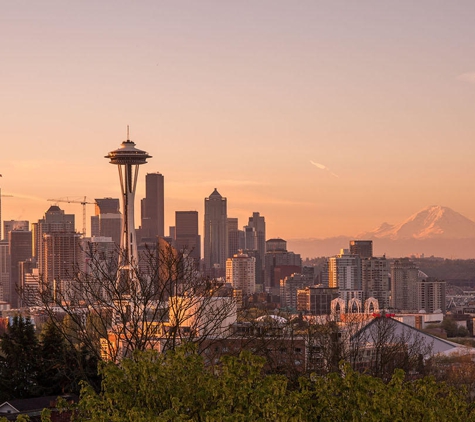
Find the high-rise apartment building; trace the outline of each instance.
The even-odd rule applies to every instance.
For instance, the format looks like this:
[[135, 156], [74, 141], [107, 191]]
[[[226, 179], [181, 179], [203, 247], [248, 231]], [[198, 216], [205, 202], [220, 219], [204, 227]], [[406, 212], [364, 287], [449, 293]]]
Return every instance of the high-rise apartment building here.
[[389, 285], [389, 262], [385, 257], [379, 258], [374, 257], [361, 260], [362, 280], [364, 295], [365, 300], [372, 297], [378, 300], [379, 308], [382, 309], [387, 309], [389, 305], [390, 288]]
[[402, 258], [394, 261], [391, 266], [391, 299], [390, 303], [391, 307], [395, 308], [401, 311], [417, 311], [417, 297], [418, 267], [408, 258]]
[[[252, 250], [242, 249], [242, 253], [246, 254], [250, 257], [254, 257], [256, 261], [255, 270], [256, 293], [259, 293], [263, 291], [264, 287], [264, 271], [261, 270], [262, 266], [261, 259], [259, 254], [257, 250]], [[240, 233], [244, 233], [241, 230]]]
[[141, 222], [140, 235], [142, 239], [156, 239], [157, 236], [162, 237], [164, 236], [164, 177], [161, 173], [158, 172], [154, 173], [146, 173], [145, 184], [146, 195], [141, 202]]
[[221, 196], [216, 188], [211, 195], [205, 199], [204, 210], [205, 208], [204, 225], [204, 258], [206, 270], [209, 274], [220, 275], [224, 275], [226, 262], [228, 244], [227, 243], [227, 202], [226, 198]]
[[194, 260], [195, 267], [199, 269], [199, 265], [201, 257], [201, 241], [198, 229], [199, 224], [198, 219], [198, 211], [175, 211], [175, 226], [174, 243], [175, 247], [179, 252], [183, 252], [188, 256]]
[[362, 275], [361, 268], [361, 259], [359, 255], [351, 254], [348, 249], [342, 249], [339, 255], [328, 258], [328, 287], [333, 288], [339, 288], [340, 296], [347, 304], [352, 298], [359, 300], [362, 307], [363, 299]]
[[231, 284], [234, 289], [242, 291], [242, 295], [245, 296], [255, 293], [255, 267], [256, 261], [254, 257], [250, 257], [246, 254], [242, 253], [238, 253], [231, 258], [228, 258], [226, 262], [226, 281]]
[[430, 280], [417, 281], [417, 311], [424, 311], [427, 313], [441, 312], [445, 314], [446, 310], [446, 281]]
[[350, 243], [350, 254], [357, 255], [359, 255], [361, 259], [370, 258], [373, 256], [373, 245], [371, 240], [351, 240]]

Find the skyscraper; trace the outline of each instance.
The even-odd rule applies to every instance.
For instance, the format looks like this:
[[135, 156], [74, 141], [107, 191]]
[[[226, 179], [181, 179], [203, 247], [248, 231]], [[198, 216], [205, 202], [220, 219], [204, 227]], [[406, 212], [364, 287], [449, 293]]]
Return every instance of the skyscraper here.
[[266, 245], [266, 226], [265, 219], [262, 215], [261, 217], [259, 212], [253, 212], [253, 216], [249, 217], [248, 227], [252, 227], [256, 234], [256, 248], [259, 254], [261, 261], [261, 270], [263, 270], [265, 261]]
[[178, 251], [185, 252], [190, 257], [194, 259], [195, 267], [199, 269], [199, 265], [201, 257], [201, 243], [198, 231], [198, 211], [176, 211], [175, 216], [175, 246]]
[[91, 216], [91, 236], [103, 237], [103, 236], [112, 238], [118, 249], [120, 246], [120, 241], [122, 226], [122, 216], [119, 210], [119, 198], [98, 198], [94, 200], [96, 201], [95, 216]]
[[250, 226], [244, 226], [243, 230], [244, 234], [244, 242], [243, 249], [248, 250], [253, 250], [257, 251], [258, 249], [258, 241], [257, 232], [254, 227]]
[[109, 198], [99, 198], [95, 199], [95, 215], [106, 214], [116, 214], [120, 213], [120, 203], [118, 198], [113, 198], [107, 197]]
[[38, 222], [33, 224], [33, 254], [36, 259], [37, 257], [38, 266], [40, 274], [43, 274], [45, 267], [45, 260], [46, 258], [44, 248], [44, 235], [52, 233], [75, 233], [75, 218], [74, 214], [67, 214], [56, 205], [53, 205], [47, 210], [43, 219], [38, 220]]
[[28, 225], [25, 230], [12, 230], [8, 232], [8, 237], [10, 260], [10, 303], [13, 308], [17, 308], [19, 305], [19, 289], [22, 283], [19, 277], [19, 263], [27, 260], [32, 257], [32, 232], [28, 230]]
[[214, 272], [214, 275], [224, 276], [227, 253], [227, 200], [219, 194], [216, 188], [208, 198], [205, 198], [204, 235], [204, 257], [206, 269], [210, 274]]
[[260, 216], [259, 212], [253, 212], [253, 216], [249, 217], [248, 225], [243, 227], [243, 237], [244, 243], [241, 248], [248, 254], [256, 257], [256, 283], [261, 287], [263, 286], [265, 262], [266, 246], [265, 223], [264, 217]]
[[29, 230], [29, 221], [23, 220], [12, 220], [8, 221], [4, 221], [3, 224], [4, 230], [3, 228], [4, 240], [8, 240], [8, 234], [9, 232], [14, 230], [27, 231]]
[[241, 249], [245, 247], [240, 245], [240, 232], [238, 226], [238, 218], [227, 218], [227, 226], [228, 248], [227, 257], [230, 258], [237, 254], [240, 248]]
[[44, 233], [42, 238], [43, 252], [42, 265], [40, 269], [40, 274], [43, 278], [42, 282], [51, 287], [53, 282], [57, 283], [55, 288], [59, 288], [61, 284], [67, 281], [74, 280], [75, 273], [81, 260], [80, 234], [73, 232], [52, 232], [50, 233]]
[[140, 233], [142, 238], [156, 239], [157, 236], [164, 237], [164, 176], [158, 172], [146, 174], [145, 182], [146, 196], [141, 202], [141, 226]]

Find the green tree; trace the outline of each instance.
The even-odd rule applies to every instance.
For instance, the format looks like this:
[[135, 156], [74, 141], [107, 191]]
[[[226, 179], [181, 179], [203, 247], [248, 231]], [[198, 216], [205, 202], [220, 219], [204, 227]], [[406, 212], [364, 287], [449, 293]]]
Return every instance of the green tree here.
[[39, 381], [42, 387], [42, 391], [44, 395], [60, 394], [71, 389], [70, 385], [73, 383], [72, 375], [74, 368], [68, 354], [68, 348], [61, 333], [57, 330], [55, 325], [50, 322], [44, 326], [40, 337], [41, 341], [40, 346], [41, 364], [39, 376]]
[[475, 414], [466, 399], [465, 393], [429, 377], [414, 381], [406, 381], [403, 370], [397, 370], [388, 384], [380, 379], [354, 371], [349, 364], [340, 365], [339, 371], [320, 376], [301, 377], [299, 387], [290, 390], [288, 379], [281, 375], [266, 375], [263, 371], [265, 360], [244, 351], [239, 357], [223, 357], [220, 364], [212, 367], [206, 367], [202, 358], [193, 347], [186, 346], [160, 355], [154, 351], [136, 352], [133, 359], [124, 359], [121, 364], [103, 363], [100, 371], [103, 377], [102, 390], [98, 393], [86, 383], [83, 387], [80, 401], [75, 414], [76, 421], [103, 421], [111, 422], [134, 421], [142, 422], [169, 421], [375, 421], [475, 421]]
[[30, 319], [19, 316], [15, 316], [10, 324], [8, 324], [7, 331], [0, 339], [0, 348], [2, 352], [0, 359], [0, 396], [5, 400], [13, 398], [26, 398], [33, 397], [39, 394], [41, 389], [38, 381], [40, 348], [33, 324]]
[[324, 377], [301, 378], [301, 389], [294, 393], [297, 397], [298, 405], [304, 415], [308, 415], [304, 420], [313, 421], [372, 421], [376, 422], [405, 421], [425, 421], [429, 422], [450, 421], [475, 421], [475, 416], [464, 396], [463, 392], [448, 386], [444, 383], [438, 383], [432, 377], [427, 377], [414, 381], [405, 381], [405, 373], [401, 370], [396, 370], [390, 382], [386, 384], [379, 378], [353, 371], [350, 365], [346, 364], [341, 367], [341, 373], [332, 373]]
[[[62, 333], [55, 323], [50, 321], [44, 325], [40, 338], [40, 355], [39, 382], [43, 395], [58, 395], [66, 393], [79, 393], [80, 388], [79, 385], [80, 380], [88, 380], [89, 371], [87, 365], [83, 365], [81, 353], [77, 351], [75, 347], [66, 342]], [[96, 375], [97, 369], [97, 364], [92, 369]]]
[[287, 379], [282, 376], [267, 376], [263, 374], [264, 360], [244, 351], [241, 356], [224, 358], [222, 364], [214, 368], [205, 367], [202, 357], [197, 354], [194, 348], [187, 346], [161, 355], [151, 351], [136, 353], [134, 359], [124, 359], [119, 366], [112, 363], [105, 363], [100, 367], [103, 380], [101, 393], [97, 393], [90, 386], [85, 385], [82, 391], [79, 406], [78, 420], [113, 421], [172, 421], [191, 420], [250, 421], [259, 420], [274, 421], [291, 408], [286, 401], [292, 397], [287, 394]]
[[[17, 422], [29, 422], [31, 419], [26, 415], [18, 415], [16, 419], [14, 420]], [[5, 417], [0, 417], [0, 422], [9, 422], [9, 420]]]

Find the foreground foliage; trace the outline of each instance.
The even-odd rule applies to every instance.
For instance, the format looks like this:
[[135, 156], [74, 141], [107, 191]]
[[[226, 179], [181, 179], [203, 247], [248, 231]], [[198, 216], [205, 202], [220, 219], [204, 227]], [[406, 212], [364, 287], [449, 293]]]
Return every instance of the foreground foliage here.
[[475, 412], [467, 401], [464, 392], [428, 377], [414, 381], [404, 381], [404, 371], [396, 371], [388, 384], [377, 378], [355, 372], [347, 365], [340, 366], [340, 371], [326, 376], [312, 376], [300, 379], [298, 388], [291, 390], [288, 386], [287, 378], [281, 375], [267, 375], [263, 373], [264, 359], [243, 351], [239, 357], [224, 357], [219, 365], [211, 368], [205, 366], [202, 358], [189, 346], [164, 354], [148, 351], [135, 354], [133, 359], [124, 359], [120, 366], [110, 363], [104, 363], [100, 370], [103, 380], [101, 393], [97, 393], [91, 386], [84, 384], [74, 420], [79, 421], [108, 421], [112, 422], [131, 421], [143, 422], [164, 421], [444, 421], [475, 421]]

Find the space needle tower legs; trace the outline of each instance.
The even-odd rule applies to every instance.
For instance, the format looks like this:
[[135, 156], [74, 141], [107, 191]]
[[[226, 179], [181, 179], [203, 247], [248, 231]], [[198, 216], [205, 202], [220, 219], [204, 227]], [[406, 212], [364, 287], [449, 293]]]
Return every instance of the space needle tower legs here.
[[135, 143], [128, 139], [122, 143], [118, 149], [110, 152], [104, 157], [110, 159], [110, 163], [118, 166], [122, 198], [123, 220], [120, 246], [121, 250], [119, 257], [119, 272], [123, 274], [128, 272], [128, 280], [134, 279], [133, 271], [137, 266], [137, 261], [138, 257], [134, 215], [134, 210], [135, 194], [139, 170], [139, 166], [146, 163], [147, 158], [152, 158], [146, 152], [135, 148]]

